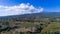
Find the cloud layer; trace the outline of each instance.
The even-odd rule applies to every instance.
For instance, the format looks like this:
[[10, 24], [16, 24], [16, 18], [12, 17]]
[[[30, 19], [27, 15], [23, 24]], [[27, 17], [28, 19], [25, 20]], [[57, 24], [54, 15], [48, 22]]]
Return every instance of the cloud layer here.
[[28, 2], [27, 4], [22, 3], [18, 6], [0, 6], [0, 16], [5, 16], [12, 15], [16, 15], [21, 14], [19, 15], [24, 14], [29, 14], [34, 13], [38, 13], [43, 11], [43, 8], [35, 8], [32, 4], [31, 6]]

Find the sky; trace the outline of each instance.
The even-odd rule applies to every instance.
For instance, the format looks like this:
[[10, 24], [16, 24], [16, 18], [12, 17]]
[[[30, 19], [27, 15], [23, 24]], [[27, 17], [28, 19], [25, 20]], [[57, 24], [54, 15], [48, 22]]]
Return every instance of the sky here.
[[22, 14], [29, 14], [33, 13], [46, 12], [60, 12], [60, 0], [0, 0], [0, 16], [15, 15]]

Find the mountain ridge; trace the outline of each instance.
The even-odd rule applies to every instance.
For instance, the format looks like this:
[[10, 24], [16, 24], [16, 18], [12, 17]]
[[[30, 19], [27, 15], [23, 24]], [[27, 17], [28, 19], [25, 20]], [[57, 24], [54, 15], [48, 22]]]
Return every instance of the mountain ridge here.
[[35, 16], [33, 17], [40, 16], [60, 16], [60, 12], [40, 12], [42, 13], [37, 13], [27, 14], [17, 15], [5, 16], [0, 16], [0, 18], [12, 18], [21, 17], [19, 18], [26, 17], [30, 17]]

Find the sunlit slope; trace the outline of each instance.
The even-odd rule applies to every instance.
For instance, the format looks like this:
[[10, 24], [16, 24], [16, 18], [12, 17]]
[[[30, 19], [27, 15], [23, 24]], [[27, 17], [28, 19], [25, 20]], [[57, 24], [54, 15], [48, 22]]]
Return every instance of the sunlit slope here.
[[60, 31], [60, 23], [59, 22], [56, 22], [49, 24], [48, 27], [44, 28], [41, 32], [41, 34], [45, 34], [44, 33], [48, 34], [52, 33], [50, 34], [55, 33], [59, 33]]

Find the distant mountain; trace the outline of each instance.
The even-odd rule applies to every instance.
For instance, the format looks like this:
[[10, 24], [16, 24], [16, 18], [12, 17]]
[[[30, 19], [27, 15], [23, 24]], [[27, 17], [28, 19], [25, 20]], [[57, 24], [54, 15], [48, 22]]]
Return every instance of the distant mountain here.
[[6, 16], [1, 16], [0, 18], [23, 18], [34, 17], [40, 16], [43, 17], [60, 17], [60, 12], [40, 12], [42, 13], [38, 13], [28, 14], [18, 15]]

